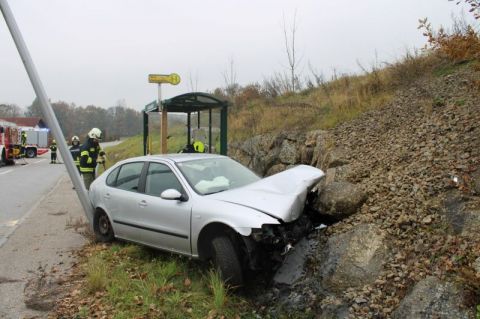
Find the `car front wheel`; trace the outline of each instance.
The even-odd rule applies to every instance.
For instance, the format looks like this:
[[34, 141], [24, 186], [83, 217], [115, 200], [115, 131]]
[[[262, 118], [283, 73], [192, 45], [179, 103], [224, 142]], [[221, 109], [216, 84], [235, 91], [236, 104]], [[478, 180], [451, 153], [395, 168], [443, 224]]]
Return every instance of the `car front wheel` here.
[[102, 242], [109, 242], [113, 241], [114, 237], [114, 232], [108, 217], [106, 213], [102, 211], [100, 211], [95, 214], [94, 223], [94, 231], [97, 241]]
[[212, 240], [212, 244], [213, 260], [215, 266], [219, 272], [221, 277], [224, 281], [224, 282], [233, 287], [243, 286], [243, 273], [239, 257], [237, 252], [230, 238], [225, 236], [220, 236], [222, 237], [217, 237]]

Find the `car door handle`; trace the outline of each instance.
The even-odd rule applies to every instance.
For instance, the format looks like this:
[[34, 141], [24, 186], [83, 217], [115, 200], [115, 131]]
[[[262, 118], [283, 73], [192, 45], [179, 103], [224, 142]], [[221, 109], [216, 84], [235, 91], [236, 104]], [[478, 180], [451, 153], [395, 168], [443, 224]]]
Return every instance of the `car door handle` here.
[[137, 204], [141, 207], [146, 207], [147, 206], [147, 202], [144, 200], [141, 201]]
[[110, 199], [111, 195], [108, 193], [107, 192], [104, 196], [105, 199]]

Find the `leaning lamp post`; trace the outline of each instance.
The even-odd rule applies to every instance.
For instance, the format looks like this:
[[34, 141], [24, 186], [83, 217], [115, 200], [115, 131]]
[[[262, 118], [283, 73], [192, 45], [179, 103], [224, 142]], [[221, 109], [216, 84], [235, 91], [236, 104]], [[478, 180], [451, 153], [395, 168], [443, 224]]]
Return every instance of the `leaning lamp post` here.
[[161, 113], [161, 153], [164, 154], [168, 153], [167, 146], [168, 124], [168, 114], [167, 110], [163, 106], [161, 100], [162, 98], [161, 93], [161, 83], [168, 83], [174, 85], [180, 84], [180, 77], [177, 73], [173, 73], [168, 75], [156, 74], [149, 74], [148, 79], [149, 83], [158, 83], [158, 108]]
[[0, 8], [25, 68], [40, 104], [42, 113], [52, 131], [54, 137], [58, 143], [58, 147], [69, 175], [75, 187], [76, 191], [85, 213], [92, 226], [93, 224], [93, 207], [88, 198], [87, 192], [76, 168], [67, 146], [59, 124], [48, 99], [42, 83], [33, 62], [25, 42], [15, 20], [12, 12], [6, 0], [0, 0]]

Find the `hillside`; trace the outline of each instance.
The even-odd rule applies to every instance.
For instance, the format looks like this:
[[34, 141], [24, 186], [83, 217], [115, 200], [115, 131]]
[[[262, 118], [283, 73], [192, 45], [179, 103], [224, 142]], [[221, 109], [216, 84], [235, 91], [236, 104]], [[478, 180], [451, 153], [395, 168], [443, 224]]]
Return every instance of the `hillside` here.
[[[447, 56], [438, 48], [433, 53], [415, 56], [407, 55], [403, 60], [382, 69], [374, 67], [363, 75], [339, 76], [303, 92], [287, 94], [275, 98], [264, 96], [259, 88], [250, 87], [239, 94], [229, 117], [229, 155], [263, 175], [271, 175], [299, 164], [307, 164], [323, 169], [327, 176], [317, 187], [317, 196], [312, 206], [328, 228], [316, 230], [298, 244], [277, 271], [262, 272], [248, 287], [248, 294], [233, 294], [215, 280], [216, 276], [189, 260], [156, 253], [142, 247], [117, 244], [88, 246], [82, 253], [82, 264], [76, 270], [76, 292], [57, 310], [60, 315], [95, 315], [107, 308], [105, 316], [139, 317], [167, 311], [164, 316], [181, 317], [264, 317], [353, 318], [476, 318], [480, 313], [480, 241], [477, 235], [480, 225], [480, 68], [477, 54], [466, 58], [462, 55]], [[141, 153], [141, 137], [134, 137], [108, 151], [109, 164]], [[176, 152], [184, 143], [184, 126], [171, 129], [170, 151]], [[153, 274], [167, 267], [176, 275], [161, 278], [161, 285]], [[120, 287], [131, 287], [130, 295], [119, 294]], [[158, 136], [154, 136], [154, 151], [158, 149]], [[115, 278], [106, 278], [107, 273], [115, 274]], [[477, 35], [472, 41], [478, 46]]]
[[[311, 240], [314, 248], [306, 262], [302, 277], [286, 286], [277, 282], [277, 289], [264, 295], [268, 299], [276, 298], [281, 309], [306, 309], [320, 318], [474, 318], [480, 299], [480, 241], [478, 237], [480, 222], [480, 104], [479, 68], [476, 63], [458, 65], [437, 76], [426, 74], [395, 94], [391, 101], [382, 107], [365, 113], [330, 130], [303, 132], [284, 132], [259, 136], [236, 145], [234, 156], [262, 174], [271, 174], [295, 164], [304, 163], [320, 167], [327, 173], [326, 184], [320, 187], [318, 209], [326, 220], [335, 222], [326, 231], [317, 233]], [[346, 206], [341, 206], [357, 191], [363, 192], [367, 199], [365, 203], [359, 202], [356, 214], [346, 213]], [[356, 191], [346, 195], [338, 191], [334, 203], [322, 202], [322, 196], [337, 187]]]

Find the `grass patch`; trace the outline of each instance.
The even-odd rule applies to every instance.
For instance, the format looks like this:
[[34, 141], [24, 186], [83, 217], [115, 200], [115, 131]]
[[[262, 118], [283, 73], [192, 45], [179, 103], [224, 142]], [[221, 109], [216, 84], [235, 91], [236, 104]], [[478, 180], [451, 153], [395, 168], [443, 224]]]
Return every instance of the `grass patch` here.
[[104, 290], [107, 284], [107, 268], [105, 264], [100, 256], [94, 256], [88, 260], [88, 262], [86, 265], [86, 287], [88, 292], [93, 293]]
[[256, 318], [256, 313], [252, 305], [245, 299], [229, 292], [216, 272], [207, 270], [198, 262], [178, 256], [160, 252], [136, 245], [125, 245], [116, 243], [97, 252], [86, 259], [86, 292], [91, 298], [92, 305], [86, 307], [78, 308], [77, 316], [81, 318], [92, 316], [97, 312], [96, 305], [102, 305], [102, 309], [108, 309], [113, 318], [219, 318], [223, 317], [228, 318]]
[[227, 295], [228, 291], [218, 272], [214, 271], [215, 270], [210, 270], [208, 274], [208, 279], [213, 295], [213, 307], [218, 313], [222, 313], [223, 310], [227, 302]]

